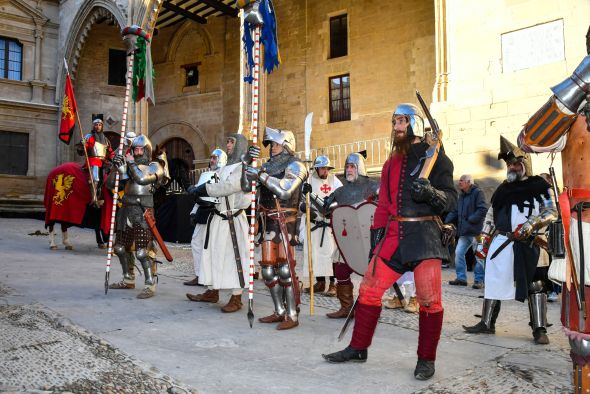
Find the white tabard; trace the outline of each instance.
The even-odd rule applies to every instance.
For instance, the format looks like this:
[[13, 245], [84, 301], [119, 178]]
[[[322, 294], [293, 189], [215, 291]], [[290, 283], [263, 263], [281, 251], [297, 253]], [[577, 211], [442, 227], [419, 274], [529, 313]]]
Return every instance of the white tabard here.
[[[338, 259], [338, 250], [329, 224], [329, 220], [324, 218], [324, 216], [318, 213], [315, 221], [325, 221], [328, 226], [324, 229], [318, 228], [311, 232], [312, 258], [314, 276], [320, 277], [333, 275], [332, 263]], [[331, 194], [338, 188], [342, 186], [341, 181], [333, 174], [329, 174], [325, 180], [319, 178], [314, 170], [309, 179], [313, 192], [317, 194], [320, 198], [325, 198]], [[299, 238], [304, 244], [304, 258], [303, 262], [304, 267], [303, 272], [305, 277], [309, 277], [307, 251], [306, 215], [303, 214], [300, 221]], [[315, 226], [312, 221], [311, 228]], [[322, 236], [324, 231], [323, 243]]]
[[[199, 274], [200, 282], [215, 289], [236, 289], [240, 288], [235, 256], [228, 221], [214, 213], [209, 230], [209, 241], [207, 249], [203, 249]], [[207, 184], [207, 191], [210, 197], [221, 197], [216, 209], [223, 215], [234, 214], [241, 209], [245, 209], [238, 216], [234, 217], [234, 224], [245, 284], [247, 287], [249, 275], [248, 235], [249, 227], [245, 211], [250, 205], [250, 194], [242, 191], [240, 185], [240, 181], [242, 170], [242, 163], [236, 163], [222, 168], [219, 175], [220, 179], [219, 183]], [[228, 197], [230, 212], [228, 212], [225, 195]]]
[[[505, 300], [514, 300], [516, 289], [514, 278], [514, 260], [513, 243], [508, 244], [493, 260], [491, 257], [498, 248], [507, 238], [506, 236], [499, 234], [492, 240], [486, 259], [485, 274], [485, 285], [484, 296], [486, 299]], [[527, 221], [528, 208], [525, 208], [524, 212], [520, 212], [515, 204], [512, 207], [511, 221], [512, 231], [516, 231], [517, 226]], [[535, 199], [533, 211], [531, 215], [539, 215], [539, 202]]]

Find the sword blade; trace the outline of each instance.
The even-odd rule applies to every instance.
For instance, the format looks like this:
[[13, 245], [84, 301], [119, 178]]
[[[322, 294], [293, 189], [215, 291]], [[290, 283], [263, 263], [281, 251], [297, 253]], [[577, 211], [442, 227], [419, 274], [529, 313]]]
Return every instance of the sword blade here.
[[393, 283], [393, 288], [398, 298], [402, 304], [403, 305], [405, 306], [407, 303], [397, 283]]
[[491, 257], [490, 260], [493, 259], [504, 249], [513, 241], [511, 238], [507, 238], [494, 252]]
[[358, 300], [358, 296], [355, 300], [353, 305], [346, 319], [338, 337], [338, 341], [340, 342], [344, 336], [353, 317], [352, 317], [357, 305]]

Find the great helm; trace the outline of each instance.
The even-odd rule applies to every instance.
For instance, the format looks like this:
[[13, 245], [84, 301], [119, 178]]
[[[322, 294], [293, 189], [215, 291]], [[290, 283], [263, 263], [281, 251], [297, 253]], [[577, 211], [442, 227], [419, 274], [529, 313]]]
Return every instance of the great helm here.
[[227, 163], [227, 155], [222, 149], [218, 148], [215, 148], [211, 153], [210, 157], [214, 156], [217, 157], [217, 167], [215, 168], [210, 168], [213, 170], [225, 166]]
[[393, 116], [398, 116], [400, 115], [405, 116], [408, 118], [410, 125], [407, 131], [408, 136], [424, 136], [424, 118], [421, 112], [418, 107], [413, 104], [409, 103], [402, 103], [397, 106], [393, 113]]
[[148, 137], [144, 135], [139, 135], [133, 139], [133, 141], [131, 145], [132, 152], [135, 147], [142, 147], [144, 150], [143, 157], [144, 161], [148, 162], [151, 161], [152, 155], [152, 144]]
[[507, 165], [517, 162], [521, 162], [523, 166], [525, 176], [533, 176], [531, 157], [529, 153], [527, 153], [518, 147], [513, 144], [504, 137], [500, 135], [500, 152], [498, 155], [498, 160], [504, 160]]
[[349, 163], [350, 164], [354, 165], [357, 169], [358, 176], [367, 176], [367, 174], [364, 156], [359, 153], [351, 153], [346, 157], [345, 166], [345, 171], [344, 175], [346, 175], [346, 167]]
[[313, 164], [313, 168], [320, 168], [324, 167], [329, 169], [333, 169], [334, 168], [331, 164], [330, 159], [325, 155], [321, 155], [316, 157]]
[[296, 149], [295, 140], [294, 134], [290, 131], [277, 129], [266, 127], [265, 130], [262, 142], [265, 147], [266, 147], [272, 142], [282, 145], [290, 154], [294, 154]]

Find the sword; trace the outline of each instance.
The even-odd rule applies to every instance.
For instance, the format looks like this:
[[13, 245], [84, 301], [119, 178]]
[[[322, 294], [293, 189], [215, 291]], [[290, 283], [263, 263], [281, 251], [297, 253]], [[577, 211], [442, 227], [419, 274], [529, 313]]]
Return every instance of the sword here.
[[143, 212], [143, 216], [146, 222], [156, 241], [160, 247], [167, 261], [172, 262], [173, 258], [170, 253], [166, 246], [164, 241], [156, 227], [154, 218], [151, 210], [145, 208], [141, 203], [139, 198], [135, 200], [139, 205]]
[[[490, 260], [493, 259], [504, 249], [512, 242], [519, 241], [513, 234], [506, 235], [507, 239], [495, 250], [490, 259]], [[548, 245], [546, 241], [537, 236], [535, 236], [535, 237], [531, 242], [531, 244], [534, 244], [546, 250], [548, 249]]]
[[281, 234], [282, 242], [287, 260], [292, 282], [294, 292], [295, 300], [296, 305], [299, 306], [301, 302], [299, 285], [298, 278], [295, 271], [295, 261], [289, 249], [289, 242], [288, 231], [285, 222], [285, 218], [284, 214], [281, 210], [280, 204], [278, 198], [275, 197], [276, 213], [279, 226]]
[[233, 215], [230, 208], [229, 200], [228, 196], [225, 196], [226, 207], [227, 211], [227, 215], [230, 231], [234, 254], [237, 271], [239, 280], [240, 287], [243, 289], [245, 287], [245, 283], [243, 275], [243, 270], [241, 262], [241, 259], [238, 247], [234, 221]]

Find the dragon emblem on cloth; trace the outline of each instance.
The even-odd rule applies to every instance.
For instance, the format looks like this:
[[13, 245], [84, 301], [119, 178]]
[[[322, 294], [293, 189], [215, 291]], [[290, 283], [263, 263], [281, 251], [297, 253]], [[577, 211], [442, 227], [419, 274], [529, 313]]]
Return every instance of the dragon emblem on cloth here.
[[52, 200], [55, 206], [61, 206], [65, 200], [67, 200], [73, 191], [73, 183], [76, 178], [72, 175], [66, 175], [62, 173], [56, 176], [53, 180], [54, 190], [54, 194]]
[[71, 104], [70, 106], [69, 98], [66, 94], [63, 99], [62, 108], [62, 118], [65, 119], [72, 119], [74, 116], [73, 110]]

